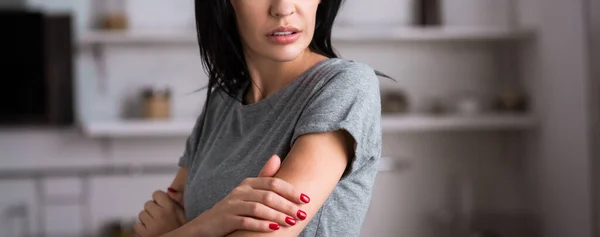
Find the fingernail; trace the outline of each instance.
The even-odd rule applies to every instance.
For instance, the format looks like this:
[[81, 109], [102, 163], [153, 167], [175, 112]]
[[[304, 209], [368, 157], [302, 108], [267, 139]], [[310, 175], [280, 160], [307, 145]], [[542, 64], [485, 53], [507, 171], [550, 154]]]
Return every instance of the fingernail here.
[[169, 187], [168, 190], [168, 191], [174, 193], [178, 193], [176, 192], [178, 191], [173, 188]]
[[300, 196], [302, 202], [307, 203], [309, 203], [310, 202], [310, 198], [306, 195], [305, 194], [301, 194], [301, 198]]
[[296, 224], [296, 220], [293, 218], [288, 216], [287, 218], [286, 216], [285, 222], [292, 226]]
[[275, 223], [273, 223], [269, 225], [269, 228], [273, 230], [278, 230], [279, 229], [279, 225]]
[[298, 218], [302, 220], [305, 220], [307, 216], [305, 212], [301, 210], [298, 210], [297, 215]]

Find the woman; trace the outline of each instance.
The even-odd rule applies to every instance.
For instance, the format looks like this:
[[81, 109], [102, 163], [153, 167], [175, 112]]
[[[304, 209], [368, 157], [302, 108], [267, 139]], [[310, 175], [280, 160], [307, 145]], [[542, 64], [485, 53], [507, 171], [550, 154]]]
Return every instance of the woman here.
[[168, 193], [156, 191], [140, 213], [136, 231], [142, 236], [358, 236], [368, 208], [381, 152], [380, 115], [381, 111], [378, 79], [374, 70], [365, 64], [337, 58], [331, 46], [331, 29], [342, 0], [195, 0], [196, 19], [201, 56], [210, 78], [206, 105], [187, 143], [185, 151], [180, 160], [180, 169]]

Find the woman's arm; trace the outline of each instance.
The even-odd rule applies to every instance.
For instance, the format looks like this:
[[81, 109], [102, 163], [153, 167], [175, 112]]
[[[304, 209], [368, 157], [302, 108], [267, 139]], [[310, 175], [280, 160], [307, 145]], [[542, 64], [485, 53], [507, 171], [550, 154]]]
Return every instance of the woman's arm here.
[[244, 231], [237, 231], [228, 236], [231, 237], [241, 237], [298, 236], [306, 226], [327, 199], [342, 176], [353, 154], [355, 142], [347, 132], [338, 130], [332, 132], [307, 134], [299, 137], [292, 148], [275, 177], [282, 179], [288, 182], [301, 190], [305, 190], [312, 200], [302, 208], [307, 212], [307, 220], [298, 222], [295, 226], [282, 228], [280, 230], [270, 233], [264, 233]]
[[161, 190], [155, 191], [152, 196], [152, 200], [147, 201], [144, 205], [144, 209], [137, 215], [140, 222], [136, 223], [134, 227], [135, 231], [138, 235], [143, 237], [150, 236], [158, 236], [164, 233], [177, 229], [182, 226], [187, 222], [183, 205], [183, 193], [188, 173], [188, 169], [182, 166], [178, 171], [167, 193]]
[[[232, 233], [228, 237], [251, 237], [288, 236], [298, 236], [325, 202], [342, 176], [353, 154], [355, 142], [347, 132], [339, 130], [337, 131], [322, 133], [313, 133], [300, 136], [296, 141], [278, 171], [274, 177], [281, 179], [292, 185], [299, 190], [301, 190], [311, 198], [310, 203], [302, 205], [302, 210], [306, 211], [307, 217], [304, 221], [297, 221], [296, 225], [289, 227], [283, 227], [277, 231], [269, 232], [259, 232], [239, 230]], [[160, 237], [183, 236], [192, 236], [202, 232], [201, 227], [198, 223], [203, 222], [204, 215], [200, 215], [199, 217], [180, 227]], [[185, 185], [185, 180], [187, 170], [181, 169], [173, 182], [173, 187], [179, 190], [180, 185]], [[214, 218], [205, 219], [205, 222]]]
[[188, 172], [188, 168], [184, 166], [180, 166], [180, 167], [176, 175], [169, 188], [169, 197], [170, 197], [178, 203], [182, 208], [184, 207], [183, 202], [183, 195], [185, 190], [185, 186], [187, 181]]
[[[274, 230], [270, 228], [270, 224], [284, 220], [286, 216], [295, 216], [299, 213], [298, 208], [295, 204], [303, 203], [301, 196], [301, 192], [290, 184], [274, 177], [280, 169], [281, 161], [279, 157], [274, 154], [269, 160], [262, 169], [257, 178], [247, 178], [226, 197], [210, 209], [204, 212], [192, 220], [182, 225], [178, 228], [173, 228], [171, 232], [161, 235], [161, 237], [183, 237], [188, 236], [221, 237], [225, 236], [237, 230], [259, 231], [266, 232], [273, 232]], [[283, 226], [287, 226], [287, 223], [279, 223]], [[277, 180], [281, 182], [271, 182]], [[274, 183], [278, 185], [273, 186]]]

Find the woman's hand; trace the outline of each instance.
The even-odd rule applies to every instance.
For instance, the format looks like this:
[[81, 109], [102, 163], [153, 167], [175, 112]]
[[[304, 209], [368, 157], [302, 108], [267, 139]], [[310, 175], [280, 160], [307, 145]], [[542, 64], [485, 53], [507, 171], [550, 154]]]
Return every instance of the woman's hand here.
[[216, 204], [209, 210], [203, 213], [197, 218], [191, 221], [198, 225], [202, 236], [215, 237], [220, 237], [225, 236], [237, 230], [243, 230], [263, 232], [270, 232], [278, 230], [282, 226], [292, 226], [306, 218], [306, 214], [298, 205], [310, 202], [309, 197], [303, 194], [288, 183], [280, 179], [271, 177], [278, 171], [281, 162], [278, 156], [273, 156], [266, 164], [258, 178], [248, 178], [244, 181], [222, 200]]
[[167, 233], [180, 227], [186, 223], [186, 218], [184, 210], [177, 202], [172, 199], [164, 191], [155, 191], [152, 196], [153, 200], [147, 201], [144, 206], [144, 210], [139, 213], [138, 217], [140, 222], [135, 224], [135, 232], [141, 237], [156, 237]]

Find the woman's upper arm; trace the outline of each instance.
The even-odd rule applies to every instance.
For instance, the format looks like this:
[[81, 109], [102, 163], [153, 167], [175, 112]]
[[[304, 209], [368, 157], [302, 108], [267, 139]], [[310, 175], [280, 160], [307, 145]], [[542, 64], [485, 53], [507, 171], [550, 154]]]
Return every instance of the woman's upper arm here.
[[286, 158], [284, 160], [280, 169], [276, 175], [276, 177], [288, 182], [307, 195], [311, 198], [310, 203], [300, 206], [307, 214], [307, 218], [302, 221], [298, 221], [295, 226], [282, 228], [274, 232], [268, 233], [262, 233], [243, 231], [237, 231], [228, 236], [230, 237], [269, 236], [298, 236], [325, 202], [335, 187], [342, 176], [352, 154], [354, 142], [347, 133], [341, 130], [331, 132], [307, 134], [299, 137]]
[[184, 166], [180, 166], [170, 187], [180, 192], [184, 191], [184, 188], [186, 184], [188, 173], [188, 168]]
[[183, 197], [184, 199], [183, 193], [184, 193], [187, 180], [188, 172], [188, 168], [184, 166], [180, 166], [180, 167], [173, 180], [170, 186], [170, 188], [174, 189], [178, 192], [174, 193], [169, 192], [170, 194], [169, 196], [173, 199], [183, 207], [184, 202]]

